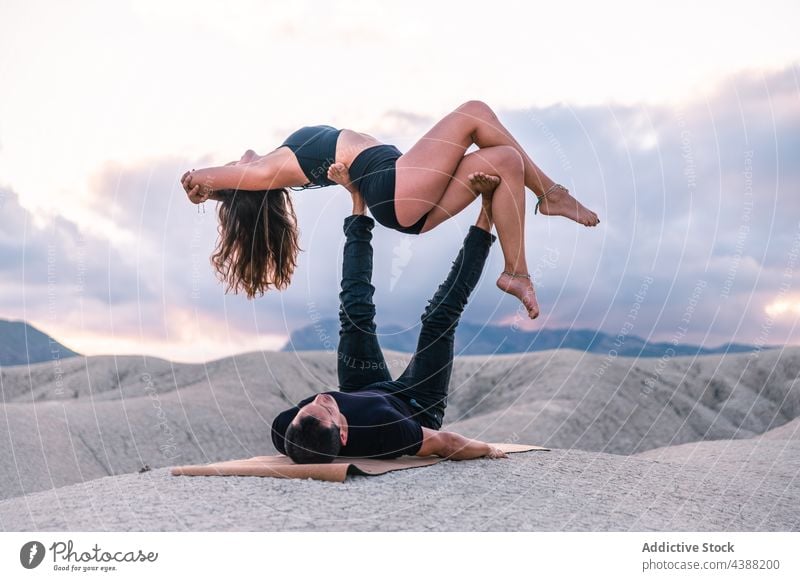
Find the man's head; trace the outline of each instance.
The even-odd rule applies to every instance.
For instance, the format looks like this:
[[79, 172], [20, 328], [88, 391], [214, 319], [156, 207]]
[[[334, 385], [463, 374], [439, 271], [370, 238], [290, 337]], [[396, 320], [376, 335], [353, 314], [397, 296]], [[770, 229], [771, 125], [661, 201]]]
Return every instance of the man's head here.
[[285, 446], [286, 454], [297, 464], [319, 463], [331, 463], [338, 454], [342, 445], [346, 444], [348, 431], [346, 419], [339, 409], [336, 401], [330, 394], [319, 394], [316, 398], [301, 408], [287, 428], [285, 436]]

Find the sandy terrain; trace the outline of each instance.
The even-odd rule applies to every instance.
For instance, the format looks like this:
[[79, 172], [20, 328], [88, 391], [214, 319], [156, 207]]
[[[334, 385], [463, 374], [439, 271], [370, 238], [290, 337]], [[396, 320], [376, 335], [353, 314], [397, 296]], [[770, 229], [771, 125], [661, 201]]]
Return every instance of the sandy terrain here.
[[[252, 353], [196, 366], [140, 357], [79, 357], [54, 364], [4, 368], [0, 376], [3, 398], [0, 431], [0, 530], [745, 530], [800, 530], [800, 389], [800, 347], [749, 354], [662, 359], [609, 358], [566, 350], [520, 355], [459, 357], [454, 370], [446, 428], [491, 441], [514, 441], [548, 446], [554, 450], [516, 455], [507, 460], [454, 462], [376, 477], [352, 477], [344, 484], [253, 478], [171, 477], [165, 467], [274, 453], [268, 432], [272, 417], [291, 403], [335, 384], [334, 353]], [[388, 352], [387, 360], [397, 376], [408, 355]], [[145, 463], [154, 470], [137, 473]]]

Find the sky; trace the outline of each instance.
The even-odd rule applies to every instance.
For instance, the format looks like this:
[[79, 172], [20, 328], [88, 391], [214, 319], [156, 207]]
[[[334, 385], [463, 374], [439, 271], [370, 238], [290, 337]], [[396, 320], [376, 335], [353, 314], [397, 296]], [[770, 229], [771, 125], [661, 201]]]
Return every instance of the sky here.
[[[214, 203], [201, 212], [187, 200], [178, 180], [185, 169], [226, 163], [250, 148], [266, 154], [299, 126], [322, 123], [367, 132], [406, 151], [440, 118], [468, 99], [488, 103], [539, 166], [601, 216], [600, 228], [586, 229], [564, 219], [533, 215], [534, 197], [529, 193], [526, 245], [542, 314], [535, 322], [519, 321], [516, 301], [495, 289], [493, 276], [502, 270], [501, 253], [495, 250], [463, 319], [482, 324], [520, 324], [527, 328], [585, 328], [714, 346], [724, 343], [800, 344], [800, 46], [793, 31], [800, 12], [796, 2], [731, 3], [419, 2], [46, 2], [5, 0], [0, 7], [0, 319], [26, 320], [82, 354], [148, 354], [179, 361], [205, 361], [244, 351], [280, 348], [294, 329], [337, 314], [343, 219], [349, 212], [349, 195], [338, 186], [295, 195], [303, 251], [291, 288], [252, 300], [225, 292], [208, 263], [217, 238]], [[412, 326], [449, 267], [478, 208], [471, 208], [426, 235], [412, 238], [380, 227], [375, 236], [377, 322]]]

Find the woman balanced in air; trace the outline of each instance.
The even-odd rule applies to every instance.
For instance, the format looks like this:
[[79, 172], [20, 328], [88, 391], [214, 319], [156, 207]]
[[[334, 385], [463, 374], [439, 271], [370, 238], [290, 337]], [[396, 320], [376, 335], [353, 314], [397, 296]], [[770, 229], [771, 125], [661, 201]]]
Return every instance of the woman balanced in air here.
[[[537, 318], [539, 309], [525, 256], [524, 237], [526, 186], [538, 197], [536, 210], [543, 214], [563, 216], [589, 227], [599, 224], [598, 216], [574, 199], [566, 188], [546, 177], [484, 102], [468, 101], [442, 119], [405, 153], [366, 134], [324, 125], [303, 128], [290, 135], [280, 147], [261, 157], [250, 149], [238, 160], [222, 166], [188, 171], [180, 180], [191, 202], [200, 203], [210, 199], [221, 201], [218, 211], [220, 239], [211, 260], [222, 279], [236, 293], [242, 288], [250, 299], [271, 288], [284, 289], [290, 283], [299, 249], [297, 226], [288, 188], [322, 187], [338, 184], [360, 193], [378, 224], [409, 234], [424, 234], [458, 213], [483, 193], [492, 193], [492, 213], [506, 264], [496, 283], [500, 289], [519, 298], [531, 318]], [[472, 143], [480, 148], [466, 155]]]

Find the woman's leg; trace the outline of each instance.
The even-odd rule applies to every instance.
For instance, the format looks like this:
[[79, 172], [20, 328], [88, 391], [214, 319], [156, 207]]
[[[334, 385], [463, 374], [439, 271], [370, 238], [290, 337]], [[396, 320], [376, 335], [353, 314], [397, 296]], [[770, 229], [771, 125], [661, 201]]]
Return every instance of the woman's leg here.
[[[528, 274], [524, 243], [525, 199], [523, 176], [524, 167], [522, 157], [511, 146], [497, 146], [483, 149], [464, 156], [456, 169], [439, 202], [428, 214], [422, 232], [427, 232], [461, 211], [475, 199], [479, 192], [490, 194], [493, 188], [491, 209], [505, 261], [505, 272], [521, 275]], [[536, 318], [540, 313], [531, 279], [501, 275], [497, 282], [498, 288], [517, 297], [526, 308], [531, 318]], [[482, 177], [480, 173], [497, 175], [500, 179], [498, 183]]]
[[[480, 101], [468, 101], [443, 118], [430, 130], [405, 154], [397, 160], [395, 199], [396, 216], [402, 226], [413, 224], [439, 201], [467, 148], [474, 143], [483, 148], [503, 145], [513, 147], [524, 160], [524, 184], [538, 196], [543, 195], [554, 182], [540, 170], [488, 106]], [[584, 207], [565, 190], [555, 189], [541, 202], [540, 211], [546, 215], [561, 215], [588, 226], [595, 226], [599, 221], [597, 215]]]

